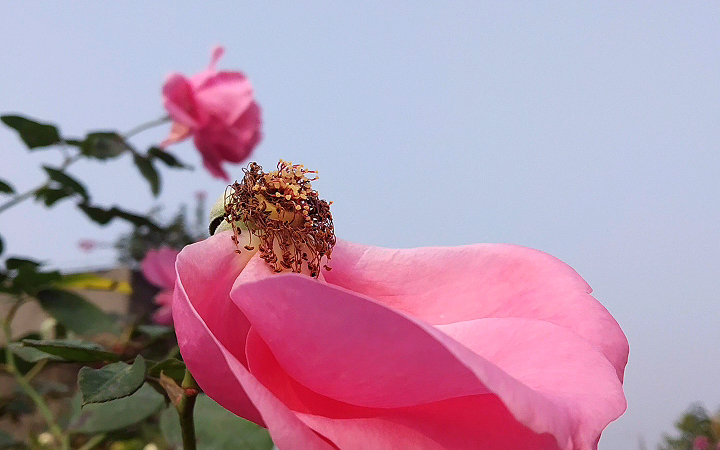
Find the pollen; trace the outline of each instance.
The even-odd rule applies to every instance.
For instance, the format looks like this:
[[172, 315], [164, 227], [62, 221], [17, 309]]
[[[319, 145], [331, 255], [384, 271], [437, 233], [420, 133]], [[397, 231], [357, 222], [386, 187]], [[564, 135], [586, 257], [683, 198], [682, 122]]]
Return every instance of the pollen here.
[[[242, 234], [248, 234], [247, 238], [251, 243], [253, 235], [259, 239], [258, 251], [261, 257], [277, 272], [288, 270], [298, 273], [308, 273], [315, 278], [319, 276], [321, 267], [330, 270], [326, 263], [330, 258], [336, 240], [329, 202], [319, 198], [317, 191], [313, 190], [311, 182], [318, 179], [317, 172], [308, 170], [303, 166], [280, 160], [276, 170], [266, 173], [258, 163], [251, 163], [245, 168], [243, 180], [228, 186], [225, 194], [224, 219], [232, 225], [233, 233], [232, 239], [238, 251], [244, 242]], [[244, 248], [249, 250], [254, 247], [248, 243]], [[238, 223], [244, 224], [247, 230], [240, 227]]]

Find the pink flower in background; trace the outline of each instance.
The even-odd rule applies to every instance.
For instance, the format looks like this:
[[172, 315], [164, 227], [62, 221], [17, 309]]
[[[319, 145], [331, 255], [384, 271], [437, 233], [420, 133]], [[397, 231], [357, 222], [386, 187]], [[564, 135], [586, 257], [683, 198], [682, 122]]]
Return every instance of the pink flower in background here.
[[164, 105], [173, 120], [171, 133], [161, 146], [177, 143], [193, 135], [195, 145], [202, 155], [204, 164], [213, 176], [228, 180], [227, 173], [220, 167], [223, 161], [238, 163], [247, 159], [261, 138], [261, 117], [260, 108], [254, 100], [252, 87], [247, 78], [240, 72], [217, 71], [215, 66], [224, 53], [223, 47], [216, 47], [213, 52], [209, 66], [206, 70], [188, 78], [181, 74], [174, 73], [169, 76], [163, 87]]
[[155, 297], [154, 302], [160, 306], [153, 315], [153, 322], [165, 325], [173, 325], [172, 310], [173, 291], [176, 279], [175, 264], [176, 259], [179, 252], [168, 247], [163, 247], [156, 250], [149, 250], [141, 264], [143, 274], [150, 283], [162, 289]]
[[294, 273], [275, 274], [256, 252], [236, 252], [229, 230], [182, 249], [177, 259], [178, 283], [174, 296], [173, 315], [182, 357], [203, 390], [228, 410], [268, 428], [277, 446], [284, 450], [426, 449], [431, 450], [520, 449], [595, 450], [602, 430], [627, 408], [621, 384], [628, 354], [628, 341], [612, 316], [590, 295], [591, 289], [573, 269], [548, 254], [518, 246], [486, 244], [449, 248], [385, 249], [338, 241], [332, 253], [332, 268], [317, 279]]
[[693, 441], [693, 450], [707, 450], [710, 446], [710, 442], [707, 436], [697, 436]]

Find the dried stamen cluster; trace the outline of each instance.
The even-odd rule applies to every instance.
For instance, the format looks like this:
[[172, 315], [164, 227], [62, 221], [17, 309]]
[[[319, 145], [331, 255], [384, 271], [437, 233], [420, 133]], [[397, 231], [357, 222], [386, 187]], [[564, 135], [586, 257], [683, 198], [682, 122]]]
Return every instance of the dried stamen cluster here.
[[[317, 172], [307, 170], [303, 166], [280, 160], [276, 170], [266, 174], [257, 163], [252, 163], [244, 170], [243, 182], [231, 184], [225, 194], [225, 220], [232, 225], [234, 242], [239, 249], [242, 230], [236, 223], [242, 222], [249, 232], [247, 250], [254, 250], [251, 236], [257, 236], [261, 242], [258, 249], [260, 256], [278, 272], [288, 269], [298, 273], [302, 272], [304, 263], [312, 276], [318, 278], [323, 256], [329, 259], [336, 241], [329, 202], [318, 198], [317, 191], [312, 189], [311, 182], [317, 179]], [[325, 270], [331, 269], [324, 265]]]

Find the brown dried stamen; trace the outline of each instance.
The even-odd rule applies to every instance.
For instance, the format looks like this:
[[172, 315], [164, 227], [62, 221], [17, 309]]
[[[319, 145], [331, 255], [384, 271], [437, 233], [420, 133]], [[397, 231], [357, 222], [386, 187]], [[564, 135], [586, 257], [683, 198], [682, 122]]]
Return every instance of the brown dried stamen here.
[[[253, 162], [244, 170], [243, 182], [231, 184], [225, 194], [225, 220], [233, 226], [233, 241], [240, 252], [242, 228], [237, 225], [240, 221], [246, 226], [249, 233], [247, 245], [243, 246], [246, 250], [254, 250], [252, 235], [261, 240], [258, 250], [262, 258], [278, 273], [286, 269], [299, 273], [303, 271], [304, 263], [312, 276], [318, 278], [323, 257], [329, 259], [336, 241], [329, 202], [318, 198], [318, 192], [312, 189], [311, 182], [317, 179], [317, 173], [280, 159], [276, 171], [265, 173], [259, 165]], [[331, 269], [324, 265], [325, 270]]]

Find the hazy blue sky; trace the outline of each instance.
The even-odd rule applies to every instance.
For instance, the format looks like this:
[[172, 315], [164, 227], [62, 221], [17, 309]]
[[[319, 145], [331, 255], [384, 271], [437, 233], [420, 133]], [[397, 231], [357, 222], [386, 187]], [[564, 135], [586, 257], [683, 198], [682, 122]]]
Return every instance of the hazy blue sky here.
[[[601, 450], [635, 450], [642, 435], [651, 449], [691, 402], [701, 401], [714, 410], [720, 405], [720, 332], [718, 308], [720, 279], [720, 1], [519, 2], [415, 2], [255, 2], [263, 5], [210, 1], [191, 8], [168, 2], [3, 2], [0, 21], [0, 112], [18, 112], [59, 123], [66, 135], [113, 127], [122, 131], [163, 115], [159, 88], [169, 71], [193, 73], [205, 67], [213, 44], [222, 43], [228, 49], [220, 67], [243, 70], [251, 79], [263, 110], [265, 138], [253, 158], [270, 167], [281, 157], [320, 170], [321, 180], [315, 185], [332, 205], [338, 235], [344, 239], [390, 247], [509, 242], [545, 250], [569, 263], [594, 287], [597, 298], [614, 314], [630, 340], [631, 352], [626, 381], [629, 411], [604, 432]], [[47, 212], [30, 202], [0, 216], [0, 229], [10, 253], [31, 255], [64, 267], [111, 264], [115, 255], [108, 250], [86, 255], [77, 250], [78, 239], [112, 240], [128, 228], [120, 224], [100, 229], [82, 217], [66, 202]], [[160, 203], [168, 216], [200, 189], [218, 197], [225, 186], [200, 169], [193, 172], [162, 171], [164, 192], [155, 201], [127, 157], [117, 164], [78, 164], [70, 171], [85, 180], [101, 204], [117, 204], [143, 212]], [[40, 162], [60, 160], [51, 150], [28, 155], [12, 131], [0, 128], [0, 176], [23, 190], [41, 181]], [[140, 148], [162, 140], [168, 127], [137, 136], [133, 141]], [[190, 143], [172, 148], [177, 155], [199, 167], [201, 161]], [[236, 165], [230, 173], [242, 176]]]

